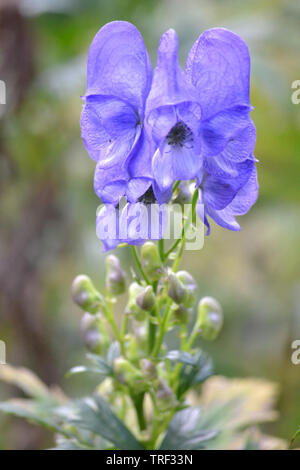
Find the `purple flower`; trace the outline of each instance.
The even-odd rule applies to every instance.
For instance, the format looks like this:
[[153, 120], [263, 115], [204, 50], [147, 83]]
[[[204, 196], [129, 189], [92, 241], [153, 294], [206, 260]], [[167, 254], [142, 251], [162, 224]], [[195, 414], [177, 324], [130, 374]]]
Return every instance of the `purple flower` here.
[[156, 149], [152, 161], [153, 176], [160, 190], [165, 191], [169, 189], [175, 181], [194, 179], [202, 164], [200, 135], [199, 134], [199, 124], [201, 117], [201, 108], [197, 98], [196, 89], [187, 80], [185, 75], [178, 62], [178, 40], [175, 30], [169, 29], [161, 38], [158, 50], [158, 59], [153, 78], [151, 90], [147, 101], [146, 114], [146, 119]]
[[195, 87], [202, 112], [200, 129], [204, 166], [209, 172], [218, 176], [227, 175], [237, 176], [236, 164], [252, 157], [255, 145], [256, 135], [255, 128], [249, 116], [251, 110], [249, 94], [250, 80], [250, 58], [247, 45], [240, 37], [230, 31], [220, 28], [215, 28], [201, 34], [189, 53], [185, 68], [187, 80]]
[[98, 238], [102, 241], [104, 246], [103, 251], [105, 251], [116, 248], [121, 243], [126, 243], [134, 245], [141, 245], [147, 240], [158, 240], [162, 238], [167, 227], [168, 219], [168, 212], [165, 205], [158, 205], [151, 187], [142, 197], [139, 202], [121, 204], [116, 207], [112, 204], [107, 204], [101, 207], [97, 215], [96, 224], [96, 230]]
[[210, 234], [210, 225], [207, 218], [209, 215], [218, 225], [231, 230], [240, 230], [240, 226], [235, 219], [235, 216], [245, 215], [257, 199], [258, 193], [258, 188], [257, 177], [254, 159], [249, 159], [237, 165], [236, 171], [239, 173], [237, 177], [228, 176], [220, 178], [203, 171], [198, 180], [199, 193], [197, 207], [197, 212], [207, 227], [207, 234]]
[[[91, 157], [97, 161], [94, 186], [96, 192], [104, 202], [116, 204], [121, 196], [128, 193], [129, 199], [133, 197], [127, 183], [136, 176], [129, 173], [128, 163], [136, 154], [143, 155], [146, 160], [151, 158], [150, 152], [151, 148], [144, 131], [143, 126], [146, 99], [150, 90], [152, 75], [152, 70], [150, 60], [142, 38], [137, 29], [130, 23], [117, 21], [105, 25], [94, 38], [89, 50], [87, 70], [87, 89], [84, 97], [85, 103], [82, 113], [81, 122], [82, 136], [86, 147]], [[151, 183], [145, 171], [141, 180], [136, 183], [134, 198], [144, 193]]]
[[[101, 226], [109, 215], [119, 212], [117, 234], [110, 241], [104, 240], [106, 250], [113, 248], [120, 242], [141, 243], [148, 238], [156, 239], [162, 236], [162, 227], [158, 221], [155, 234], [147, 229], [143, 235], [133, 223], [135, 207], [146, 207], [144, 218], [149, 211], [149, 194], [153, 203], [163, 204], [171, 199], [175, 182], [195, 179], [199, 189], [198, 212], [210, 230], [207, 215], [223, 227], [233, 230], [240, 229], [234, 217], [246, 213], [255, 202], [258, 190], [254, 153], [256, 134], [254, 125], [250, 117], [251, 108], [249, 96], [250, 60], [247, 45], [239, 36], [225, 29], [215, 28], [201, 34], [190, 50], [184, 72], [180, 66], [178, 59], [178, 39], [175, 31], [171, 29], [162, 35], [159, 45], [157, 62], [153, 75], [149, 57], [141, 35], [134, 26], [126, 22], [117, 21], [108, 24], [101, 29], [93, 40], [89, 51], [87, 73], [87, 86], [81, 120], [82, 136], [90, 156], [97, 161], [94, 182], [95, 191], [105, 204], [97, 218], [97, 228]], [[128, 203], [125, 209], [120, 213], [119, 202], [124, 195]], [[131, 230], [123, 237], [123, 229], [131, 226]]]

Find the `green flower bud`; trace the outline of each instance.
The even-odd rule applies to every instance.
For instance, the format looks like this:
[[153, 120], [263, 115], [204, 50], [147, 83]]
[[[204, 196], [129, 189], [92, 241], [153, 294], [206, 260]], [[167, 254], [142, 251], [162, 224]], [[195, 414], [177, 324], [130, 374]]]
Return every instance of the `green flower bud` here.
[[170, 272], [168, 276], [168, 295], [175, 303], [180, 304], [184, 299], [186, 295], [185, 288], [184, 286], [177, 277], [175, 273], [171, 272]]
[[94, 314], [100, 311], [103, 304], [103, 299], [100, 293], [97, 291], [89, 277], [85, 275], [78, 275], [74, 280], [71, 287], [71, 291], [72, 297], [74, 302], [82, 308], [82, 310], [86, 311], [92, 314]]
[[160, 379], [156, 394], [156, 403], [159, 410], [163, 412], [168, 411], [174, 408], [178, 404], [174, 393], [172, 390], [163, 379]]
[[146, 286], [137, 297], [136, 300], [138, 306], [142, 309], [150, 312], [153, 310], [155, 303], [155, 297], [152, 286]]
[[137, 350], [141, 353], [140, 356], [144, 354], [147, 349], [148, 343], [148, 331], [146, 325], [142, 323], [137, 323], [133, 325], [133, 335], [135, 339], [136, 342]]
[[142, 373], [134, 366], [127, 360], [121, 356], [114, 360], [113, 367], [114, 373], [116, 378], [121, 384], [126, 385], [138, 392], [144, 391], [146, 387], [145, 386], [145, 382]]
[[192, 276], [186, 271], [179, 271], [176, 275], [178, 280], [184, 285], [185, 289], [185, 296], [183, 300], [183, 305], [188, 308], [193, 307], [194, 304], [196, 300], [198, 286], [197, 286], [196, 282]]
[[206, 340], [211, 341], [215, 340], [220, 332], [222, 328], [223, 324], [223, 313], [222, 308], [218, 302], [214, 298], [210, 297], [205, 297], [200, 300], [198, 305], [198, 309], [197, 326], [199, 328], [201, 336]]
[[81, 338], [83, 344], [87, 349], [89, 351], [96, 354], [103, 354], [108, 349], [109, 345], [109, 339], [104, 328], [101, 327], [102, 319], [96, 315], [92, 315], [86, 312], [83, 316], [81, 320], [80, 328]]
[[106, 288], [111, 294], [116, 296], [121, 294], [125, 292], [126, 286], [126, 274], [122, 269], [118, 258], [113, 255], [109, 255], [106, 259]]
[[176, 323], [181, 324], [187, 324], [189, 320], [191, 313], [191, 309], [188, 309], [182, 305], [180, 305], [174, 310], [173, 315], [173, 317]]
[[144, 293], [144, 287], [140, 285], [136, 282], [134, 282], [129, 286], [128, 293], [128, 303], [125, 310], [125, 313], [128, 314], [134, 315], [136, 320], [141, 321], [145, 320], [145, 311], [138, 305], [137, 300], [138, 296]]
[[157, 371], [156, 367], [154, 363], [147, 359], [142, 359], [141, 362], [141, 367], [142, 373], [144, 376], [146, 380], [154, 381], [157, 377]]
[[108, 400], [112, 400], [110, 399], [115, 395], [115, 391], [113, 381], [111, 377], [106, 377], [102, 382], [97, 388], [96, 390], [98, 394], [104, 397]]
[[152, 242], [146, 242], [141, 249], [141, 259], [146, 273], [151, 280], [159, 280], [161, 273], [161, 262], [158, 249], [156, 245]]

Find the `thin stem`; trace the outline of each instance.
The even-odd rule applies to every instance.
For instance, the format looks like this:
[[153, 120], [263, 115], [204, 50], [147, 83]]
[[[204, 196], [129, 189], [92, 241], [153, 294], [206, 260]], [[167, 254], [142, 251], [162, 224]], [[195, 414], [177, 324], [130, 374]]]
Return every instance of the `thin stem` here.
[[192, 331], [188, 341], [187, 341], [186, 345], [186, 349], [188, 350], [192, 347], [194, 342], [199, 335], [199, 328], [195, 325]]
[[165, 259], [167, 259], [171, 253], [175, 250], [181, 241], [183, 239], [179, 238], [178, 238], [170, 248], [164, 255]]
[[184, 249], [185, 243], [185, 236], [186, 232], [188, 229], [191, 222], [194, 222], [196, 206], [197, 202], [198, 194], [198, 189], [196, 188], [193, 195], [191, 206], [191, 210], [183, 227], [182, 230], [181, 238], [177, 239], [167, 252], [164, 254], [164, 258], [166, 261], [170, 255], [177, 247], [181, 242], [181, 246], [179, 252], [178, 252], [173, 265], [173, 271], [176, 271], [180, 262], [181, 257]]
[[135, 261], [138, 269], [142, 277], [147, 284], [150, 285], [151, 283], [148, 278], [144, 271], [141, 263], [136, 250], [135, 246], [131, 245], [131, 250]]
[[175, 259], [172, 267], [172, 271], [175, 272], [176, 272], [179, 266], [184, 249], [185, 245], [185, 235], [184, 235], [181, 241], [181, 244]]
[[153, 357], [157, 357], [160, 351], [161, 346], [166, 332], [167, 330], [170, 318], [170, 314], [172, 313], [171, 306], [172, 308], [172, 301], [173, 300], [169, 299], [168, 300], [162, 320], [160, 327], [159, 333], [154, 347], [153, 353]]
[[114, 333], [116, 338], [120, 344], [122, 355], [125, 356], [126, 354], [125, 348], [124, 339], [120, 333], [114, 319], [114, 315], [112, 307], [112, 303], [111, 298], [108, 298], [107, 305], [108, 303], [108, 308], [106, 312], [106, 317]]
[[174, 184], [173, 189], [173, 194], [174, 194], [178, 187], [180, 183], [180, 181], [178, 181]]
[[152, 319], [152, 315], [150, 315], [148, 322], [148, 351], [149, 355], [151, 355], [155, 342], [156, 333], [157, 325], [153, 323]]
[[124, 341], [127, 331], [128, 320], [128, 316], [129, 315], [125, 314], [124, 313], [123, 318], [121, 329], [121, 335], [123, 339], [123, 341]]
[[144, 400], [144, 393], [140, 393], [142, 394], [134, 395], [132, 396], [132, 400], [135, 407], [137, 417], [140, 430], [142, 431], [146, 429], [147, 426], [144, 414], [143, 404]]
[[158, 242], [158, 247], [160, 258], [162, 263], [164, 263], [165, 259], [164, 248], [164, 240], [162, 239], [161, 238]]

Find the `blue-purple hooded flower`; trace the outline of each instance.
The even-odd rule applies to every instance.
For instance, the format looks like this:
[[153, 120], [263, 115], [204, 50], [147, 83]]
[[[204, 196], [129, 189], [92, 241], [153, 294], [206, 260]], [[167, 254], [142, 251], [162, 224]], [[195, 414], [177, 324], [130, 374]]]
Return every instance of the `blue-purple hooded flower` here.
[[[221, 226], [233, 230], [240, 230], [234, 217], [246, 213], [257, 199], [258, 188], [254, 152], [256, 137], [255, 127], [250, 117], [251, 108], [249, 95], [250, 59], [247, 45], [239, 36], [225, 29], [215, 28], [201, 34], [190, 50], [184, 71], [178, 62], [178, 39], [175, 31], [171, 29], [162, 35], [159, 45], [157, 63], [153, 73], [149, 57], [141, 35], [131, 23], [117, 21], [108, 24], [99, 31], [90, 46], [87, 71], [87, 87], [81, 121], [82, 135], [86, 147], [90, 155], [96, 162], [94, 184], [95, 192], [106, 205], [97, 219], [97, 228], [111, 208], [110, 204], [116, 207], [124, 195], [129, 203], [120, 221], [122, 228], [127, 226], [126, 214], [131, 221], [135, 203], [142, 204], [151, 193], [152, 203], [164, 204], [172, 198], [174, 182], [195, 180], [199, 195], [198, 204], [199, 215], [210, 230], [208, 216]], [[135, 237], [132, 230], [127, 237], [104, 242], [105, 249], [112, 249], [121, 241], [135, 244], [143, 242], [143, 237]], [[153, 238], [149, 230], [147, 238]], [[149, 208], [146, 204], [146, 214]]]
[[254, 151], [256, 136], [255, 127], [249, 116], [251, 109], [249, 93], [250, 85], [250, 57], [247, 45], [239, 36], [223, 28], [215, 28], [202, 33], [192, 47], [187, 59], [185, 70], [189, 81], [196, 89], [199, 102], [202, 110], [201, 127], [202, 154], [205, 168], [216, 175], [226, 174], [237, 175], [235, 164], [252, 157]]
[[129, 161], [137, 150], [141, 153], [149, 151], [150, 147], [144, 134], [143, 124], [146, 100], [150, 90], [152, 78], [152, 70], [150, 60], [142, 37], [136, 28], [131, 23], [117, 21], [105, 25], [96, 35], [90, 47], [88, 58], [87, 73], [87, 89], [84, 97], [85, 103], [82, 113], [81, 122], [82, 136], [86, 147], [91, 157], [97, 161], [95, 180], [94, 184], [96, 193], [102, 198], [103, 202], [111, 203], [126, 193], [128, 181], [131, 177], [128, 168]]
[[156, 149], [152, 159], [152, 165], [153, 177], [161, 191], [167, 191], [177, 180], [190, 180], [194, 179], [202, 164], [200, 138], [198, 130], [201, 113], [201, 107], [196, 98], [196, 90], [187, 80], [185, 75], [178, 62], [178, 40], [175, 30], [169, 29], [161, 38], [158, 50], [158, 60], [154, 72], [151, 90], [147, 101], [146, 118]]

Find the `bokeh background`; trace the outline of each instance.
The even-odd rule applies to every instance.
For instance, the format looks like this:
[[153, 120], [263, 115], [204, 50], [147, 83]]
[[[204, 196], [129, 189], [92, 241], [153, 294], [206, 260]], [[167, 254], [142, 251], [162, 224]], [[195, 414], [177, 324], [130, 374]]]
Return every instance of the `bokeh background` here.
[[[79, 96], [85, 92], [86, 57], [90, 41], [101, 26], [110, 20], [125, 19], [134, 23], [142, 33], [154, 64], [159, 37], [169, 26], [176, 29], [180, 39], [180, 56], [183, 64], [189, 48], [200, 33], [209, 27], [224, 26], [240, 34], [248, 43], [252, 59], [252, 116], [257, 127], [257, 148], [260, 195], [257, 204], [241, 221], [243, 231], [235, 233], [214, 226], [201, 252], [187, 252], [183, 262], [199, 282], [199, 295], [213, 295], [224, 305], [225, 327], [219, 340], [206, 348], [214, 359], [216, 372], [231, 377], [263, 377], [279, 383], [281, 392], [277, 406], [281, 419], [265, 428], [269, 433], [289, 439], [300, 423], [300, 367], [291, 363], [291, 341], [300, 338], [300, 153], [300, 107], [291, 102], [291, 83], [300, 77], [300, 3], [294, 0], [102, 0], [0, 0], [0, 77], [7, 85], [7, 105], [0, 105], [0, 205], [1, 209], [0, 264], [0, 338], [7, 343], [7, 362], [32, 368], [49, 384], [59, 383], [72, 396], [85, 392], [90, 384], [88, 378], [64, 379], [65, 372], [76, 363], [82, 363], [84, 354], [79, 337], [80, 312], [70, 300], [70, 284], [77, 273], [88, 273], [99, 286], [103, 286], [103, 254], [95, 233], [95, 214], [99, 201], [93, 191], [94, 162], [89, 159], [81, 140], [79, 122], [82, 103]], [[21, 421], [0, 416], [0, 449], [40, 448], [51, 444], [51, 437], [40, 430]], [[0, 384], [0, 400], [17, 392]], [[131, 260], [128, 251], [123, 249], [118, 252], [125, 265]]]

